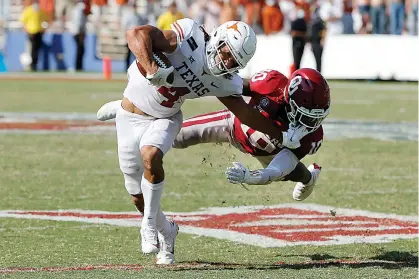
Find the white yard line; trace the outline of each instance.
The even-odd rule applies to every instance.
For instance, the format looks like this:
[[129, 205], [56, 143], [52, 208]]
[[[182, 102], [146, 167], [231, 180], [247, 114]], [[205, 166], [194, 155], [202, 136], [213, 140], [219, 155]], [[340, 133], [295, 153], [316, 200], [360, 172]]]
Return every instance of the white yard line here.
[[[408, 122], [396, 123], [391, 123], [380, 121], [341, 120], [335, 119], [326, 119], [324, 124], [325, 138], [328, 140], [332, 139], [353, 138], [370, 138], [380, 140], [386, 140], [390, 141], [401, 140], [405, 140], [418, 141], [418, 128], [417, 123]], [[32, 123], [37, 120], [61, 120], [74, 121], [78, 120], [89, 121], [96, 121], [96, 115], [92, 113], [48, 113], [44, 112], [22, 113], [0, 112], [0, 122], [6, 123], [23, 122]], [[115, 133], [115, 128], [109, 120], [109, 126], [96, 126], [76, 128], [71, 128], [64, 130], [47, 130], [5, 129], [0, 130], [0, 134], [75, 134], [79, 133], [88, 134], [92, 134]]]

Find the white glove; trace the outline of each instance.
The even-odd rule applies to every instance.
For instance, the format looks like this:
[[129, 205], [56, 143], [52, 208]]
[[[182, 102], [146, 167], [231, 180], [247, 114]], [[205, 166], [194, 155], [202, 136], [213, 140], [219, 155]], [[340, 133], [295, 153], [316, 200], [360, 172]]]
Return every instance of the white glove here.
[[306, 127], [302, 126], [302, 125], [298, 127], [290, 126], [289, 129], [285, 132], [283, 132], [283, 139], [282, 146], [292, 149], [296, 149], [296, 148], [300, 147], [300, 141], [304, 136], [308, 134]]
[[168, 79], [169, 75], [173, 73], [174, 69], [174, 67], [172, 66], [168, 68], [163, 68], [159, 67], [156, 73], [152, 74], [147, 74], [146, 77], [151, 85], [153, 85], [157, 87], [163, 87], [161, 86], [167, 87], [171, 87], [173, 83], [169, 83]]
[[233, 162], [233, 167], [229, 167], [227, 168], [225, 173], [227, 178], [230, 183], [237, 184], [246, 183], [250, 176], [250, 172], [249, 171], [245, 166], [238, 162]]

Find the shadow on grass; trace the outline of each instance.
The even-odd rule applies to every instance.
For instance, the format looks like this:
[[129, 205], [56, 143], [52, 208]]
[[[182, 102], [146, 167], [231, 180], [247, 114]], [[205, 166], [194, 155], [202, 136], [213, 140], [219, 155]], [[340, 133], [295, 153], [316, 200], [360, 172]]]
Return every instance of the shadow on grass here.
[[293, 269], [297, 270], [304, 269], [338, 267], [354, 268], [377, 267], [388, 269], [397, 269], [409, 267], [418, 267], [418, 256], [413, 253], [394, 251], [390, 251], [369, 259], [360, 260], [356, 260], [346, 257], [342, 258], [338, 258], [328, 254], [318, 254], [308, 255], [313, 260], [311, 261], [286, 263], [284, 262], [280, 262], [271, 265], [257, 264], [241, 264], [233, 263], [211, 262], [202, 261], [190, 262], [183, 262], [169, 268], [175, 271], [192, 270], [215, 270], [219, 269], [226, 270], [238, 270], [242, 269], [251, 270], [264, 270], [287, 269]]

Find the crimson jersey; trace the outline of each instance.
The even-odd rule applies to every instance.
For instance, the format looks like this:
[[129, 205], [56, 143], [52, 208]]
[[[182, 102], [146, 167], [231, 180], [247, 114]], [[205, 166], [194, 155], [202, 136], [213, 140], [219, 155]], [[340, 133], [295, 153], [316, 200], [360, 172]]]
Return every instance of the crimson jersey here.
[[[253, 75], [249, 82], [250, 88], [253, 93], [249, 103], [263, 115], [268, 118], [274, 121], [279, 128], [283, 131], [287, 131], [289, 123], [286, 113], [287, 102], [284, 93], [288, 80], [285, 76], [275, 70], [265, 70]], [[234, 121], [234, 136], [239, 143], [246, 152], [254, 156], [267, 156], [277, 154], [282, 148], [277, 146], [270, 141], [269, 136], [253, 129], [241, 123], [239, 119], [235, 116]], [[308, 154], [314, 154], [320, 147], [323, 140], [323, 130], [321, 125], [317, 130], [307, 135], [300, 140], [301, 145], [299, 148], [292, 150], [300, 160]]]

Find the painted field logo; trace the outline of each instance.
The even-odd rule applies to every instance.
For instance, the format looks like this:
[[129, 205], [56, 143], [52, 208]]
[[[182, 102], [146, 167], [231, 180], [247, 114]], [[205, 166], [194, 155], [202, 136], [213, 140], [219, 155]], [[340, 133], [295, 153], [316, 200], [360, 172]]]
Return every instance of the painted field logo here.
[[[298, 245], [329, 245], [359, 243], [373, 243], [386, 242], [396, 239], [403, 239], [416, 238], [418, 234], [418, 224], [416, 216], [403, 216], [348, 209], [339, 209], [313, 204], [283, 204], [274, 206], [262, 206], [214, 208], [209, 208], [202, 211], [185, 213], [168, 213], [180, 226], [180, 231], [184, 233], [226, 239], [237, 242], [265, 247], [276, 247]], [[53, 220], [60, 221], [71, 221], [129, 227], [138, 226], [139, 222], [138, 214], [134, 212], [114, 212], [75, 210], [45, 211], [7, 211], [0, 211], [0, 217]]]

